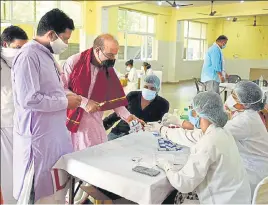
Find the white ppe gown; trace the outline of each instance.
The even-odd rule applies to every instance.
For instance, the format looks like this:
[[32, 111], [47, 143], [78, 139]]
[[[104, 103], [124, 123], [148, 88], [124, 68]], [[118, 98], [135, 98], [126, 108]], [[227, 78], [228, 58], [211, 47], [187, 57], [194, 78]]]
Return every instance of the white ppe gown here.
[[204, 134], [203, 134], [201, 130], [185, 130], [181, 128], [175, 129], [164, 127], [160, 130], [163, 137], [167, 136], [172, 141], [176, 143], [190, 147], [190, 155], [185, 165], [179, 170], [175, 169], [171, 169], [166, 172], [168, 178], [172, 186], [182, 193], [187, 193], [195, 190], [199, 198], [200, 204], [251, 204], [251, 191], [247, 175], [245, 170], [235, 142], [231, 134], [224, 129], [215, 127], [214, 125], [210, 125]]
[[235, 140], [237, 145], [245, 167], [248, 174], [252, 193], [253, 193], [258, 183], [264, 178], [268, 176], [268, 133], [265, 126], [262, 121], [260, 116], [257, 111], [250, 110], [246, 110], [243, 112], [237, 112], [233, 115], [232, 120], [229, 120], [225, 126], [225, 127], [233, 136]]
[[15, 204], [16, 202], [13, 196], [13, 138], [13, 121], [14, 107], [12, 89], [11, 75], [11, 71], [10, 67], [11, 65], [12, 59], [4, 59], [1, 52], [1, 188], [3, 193], [4, 203], [7, 204]]

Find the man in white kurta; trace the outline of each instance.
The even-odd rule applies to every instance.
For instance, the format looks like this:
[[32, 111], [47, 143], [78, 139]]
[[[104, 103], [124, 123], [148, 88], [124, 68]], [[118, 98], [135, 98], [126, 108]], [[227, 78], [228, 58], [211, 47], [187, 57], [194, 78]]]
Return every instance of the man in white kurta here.
[[5, 29], [1, 35], [2, 44], [1, 47], [1, 186], [3, 194], [4, 202], [6, 204], [13, 204], [17, 202], [12, 195], [13, 186], [12, 182], [13, 166], [12, 161], [13, 163], [13, 119], [14, 109], [12, 89], [11, 76], [11, 68], [12, 62], [15, 56], [19, 50], [27, 41], [28, 37], [24, 30], [16, 26], [10, 26]]

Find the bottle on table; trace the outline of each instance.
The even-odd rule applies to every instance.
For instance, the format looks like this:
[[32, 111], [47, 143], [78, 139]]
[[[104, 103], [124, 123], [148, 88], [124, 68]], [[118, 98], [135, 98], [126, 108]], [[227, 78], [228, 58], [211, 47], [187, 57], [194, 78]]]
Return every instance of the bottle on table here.
[[259, 79], [259, 87], [262, 88], [263, 86], [263, 76], [261, 74], [261, 77]]
[[188, 113], [189, 109], [190, 108], [184, 108], [184, 110], [182, 114], [180, 115], [180, 119], [183, 120], [189, 121]]

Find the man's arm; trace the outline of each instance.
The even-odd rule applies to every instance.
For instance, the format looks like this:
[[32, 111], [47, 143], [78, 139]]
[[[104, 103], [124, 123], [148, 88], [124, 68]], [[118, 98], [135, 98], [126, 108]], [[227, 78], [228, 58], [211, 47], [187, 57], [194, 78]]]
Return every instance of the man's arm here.
[[40, 75], [40, 67], [39, 60], [36, 53], [31, 52], [26, 56], [22, 54], [20, 55], [14, 64], [13, 68], [14, 72], [14, 79], [15, 83], [14, 84], [17, 95], [17, 99], [19, 104], [25, 109], [30, 109], [35, 111], [48, 112], [53, 112], [67, 109], [68, 101], [66, 96], [58, 96], [45, 94], [40, 92], [40, 81], [39, 83]]
[[[70, 78], [70, 76], [74, 68], [75, 64], [79, 61], [80, 57], [81, 54], [79, 53], [68, 58], [63, 65], [63, 71], [62, 80], [64, 84], [64, 88], [66, 95], [73, 94], [77, 95], [71, 91], [68, 86]], [[89, 100], [88, 98], [81, 96], [80, 96], [82, 100], [80, 106], [82, 108], [87, 112], [91, 112], [90, 113], [98, 111], [100, 109], [97, 103], [92, 100]]]

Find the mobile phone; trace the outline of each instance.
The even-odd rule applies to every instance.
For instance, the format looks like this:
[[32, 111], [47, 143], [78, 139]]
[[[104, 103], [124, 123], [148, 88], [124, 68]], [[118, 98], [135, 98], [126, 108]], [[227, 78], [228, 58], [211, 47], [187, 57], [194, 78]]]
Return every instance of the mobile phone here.
[[132, 170], [139, 173], [147, 175], [152, 177], [157, 176], [160, 172], [161, 171], [157, 170], [154, 169], [141, 166], [137, 166], [132, 169]]

